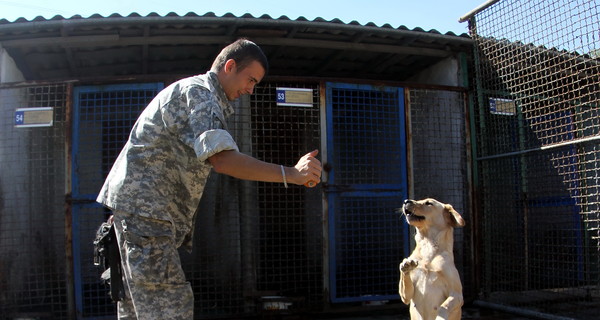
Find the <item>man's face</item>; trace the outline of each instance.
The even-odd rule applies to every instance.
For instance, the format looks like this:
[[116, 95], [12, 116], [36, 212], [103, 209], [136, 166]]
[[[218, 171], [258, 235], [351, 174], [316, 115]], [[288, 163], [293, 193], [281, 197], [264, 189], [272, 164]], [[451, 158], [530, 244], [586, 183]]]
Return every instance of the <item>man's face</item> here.
[[246, 67], [240, 71], [236, 62], [232, 58], [226, 62], [226, 63], [222, 71], [218, 77], [227, 97], [230, 101], [238, 99], [242, 94], [252, 94], [254, 89], [255, 85], [259, 83], [265, 75], [265, 71], [261, 64], [257, 61], [253, 61]]

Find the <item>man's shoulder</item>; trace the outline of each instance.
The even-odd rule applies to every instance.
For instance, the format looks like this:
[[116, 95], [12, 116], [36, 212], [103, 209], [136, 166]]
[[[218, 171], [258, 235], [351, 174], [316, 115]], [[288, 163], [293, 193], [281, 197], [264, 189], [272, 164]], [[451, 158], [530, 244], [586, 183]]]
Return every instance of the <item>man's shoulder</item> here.
[[161, 105], [170, 104], [176, 101], [181, 101], [181, 96], [185, 96], [192, 98], [208, 99], [213, 94], [210, 83], [204, 75], [197, 75], [178, 80], [165, 88], [159, 95], [159, 100]]
[[184, 78], [177, 81], [173, 84], [182, 90], [188, 90], [192, 88], [202, 88], [210, 90], [210, 83], [206, 74], [200, 74], [202, 75], [189, 76], [191, 77]]

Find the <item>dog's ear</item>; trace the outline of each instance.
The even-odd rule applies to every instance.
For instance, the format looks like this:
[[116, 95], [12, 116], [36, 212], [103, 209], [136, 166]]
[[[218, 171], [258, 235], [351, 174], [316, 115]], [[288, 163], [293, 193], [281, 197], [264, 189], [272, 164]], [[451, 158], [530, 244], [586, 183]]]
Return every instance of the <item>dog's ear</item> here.
[[444, 211], [446, 218], [449, 222], [452, 227], [463, 227], [465, 224], [465, 222], [461, 215], [449, 204], [445, 204], [444, 207]]

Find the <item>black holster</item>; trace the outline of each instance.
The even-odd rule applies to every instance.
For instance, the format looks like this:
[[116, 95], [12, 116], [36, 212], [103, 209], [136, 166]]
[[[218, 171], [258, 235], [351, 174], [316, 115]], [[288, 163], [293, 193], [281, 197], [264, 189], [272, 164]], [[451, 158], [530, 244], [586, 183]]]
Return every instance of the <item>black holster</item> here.
[[94, 241], [94, 264], [100, 267], [102, 271], [101, 278], [104, 283], [110, 287], [110, 297], [115, 302], [123, 300], [125, 293], [123, 283], [121, 261], [114, 224], [111, 222], [103, 222], [97, 231], [95, 240]]

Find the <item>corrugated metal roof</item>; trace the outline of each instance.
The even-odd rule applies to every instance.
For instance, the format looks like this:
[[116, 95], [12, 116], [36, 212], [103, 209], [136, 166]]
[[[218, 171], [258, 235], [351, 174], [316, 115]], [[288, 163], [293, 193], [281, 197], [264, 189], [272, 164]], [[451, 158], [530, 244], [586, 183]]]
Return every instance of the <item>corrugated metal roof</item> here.
[[125, 75], [194, 74], [206, 71], [221, 48], [228, 43], [240, 37], [246, 37], [258, 43], [268, 56], [271, 66], [270, 75], [339, 78], [353, 78], [401, 81], [445, 58], [460, 52], [470, 53], [472, 41], [468, 35], [442, 34], [435, 30], [423, 31], [420, 27], [410, 30], [403, 26], [395, 29], [388, 24], [380, 26], [370, 23], [363, 25], [355, 21], [346, 24], [338, 19], [329, 21], [319, 18], [310, 21], [302, 17], [292, 20], [284, 16], [275, 19], [267, 15], [257, 17], [247, 14], [238, 17], [230, 13], [220, 16], [210, 12], [203, 15], [192, 13], [181, 15], [170, 13], [164, 16], [153, 13], [144, 16], [134, 13], [124, 17], [116, 13], [106, 17], [97, 14], [87, 17], [75, 16], [68, 18], [58, 16], [48, 19], [40, 17], [30, 20], [20, 18], [12, 22], [0, 19], [0, 45], [8, 51], [29, 80], [66, 79]]

